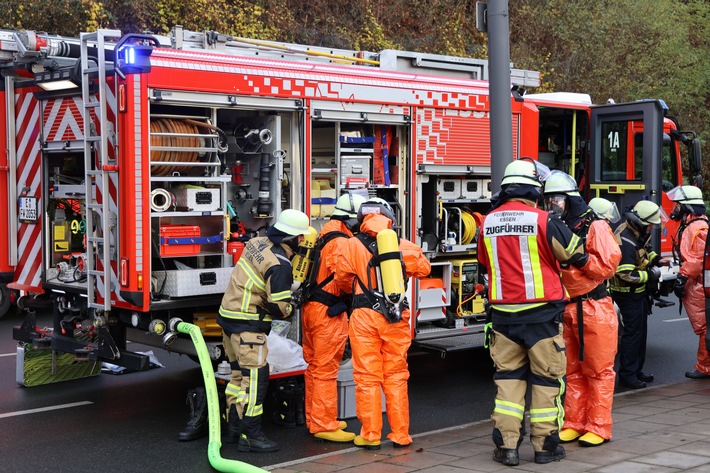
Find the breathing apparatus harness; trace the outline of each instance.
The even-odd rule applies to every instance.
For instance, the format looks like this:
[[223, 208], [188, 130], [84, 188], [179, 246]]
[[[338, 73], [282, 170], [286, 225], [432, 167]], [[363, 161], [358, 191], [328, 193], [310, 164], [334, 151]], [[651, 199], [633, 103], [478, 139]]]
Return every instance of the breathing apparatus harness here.
[[[349, 238], [349, 235], [340, 231], [331, 231], [319, 238], [312, 252], [313, 263], [308, 276], [304, 285], [304, 300], [309, 301], [318, 302], [328, 307], [328, 315], [332, 317], [341, 313], [347, 309], [347, 304], [339, 297], [323, 289], [334, 279], [334, 274], [330, 274], [321, 282], [317, 284], [317, 276], [319, 272], [321, 260], [320, 253], [327, 243], [337, 238]], [[335, 311], [330, 308], [337, 308], [342, 310]]]
[[[373, 288], [371, 277], [372, 269], [377, 269], [381, 262], [389, 260], [400, 260], [402, 267], [402, 273], [406, 274], [405, 268], [400, 251], [378, 254], [377, 240], [373, 237], [363, 232], [354, 235], [373, 256], [367, 264], [367, 287], [357, 274], [356, 276], [358, 284], [363, 294], [354, 294], [354, 282], [353, 285], [353, 294], [352, 309], [359, 308], [370, 308], [382, 314], [389, 323], [396, 323], [402, 320], [402, 312], [409, 307], [405, 296], [401, 303], [396, 304], [387, 299], [381, 289], [382, 285], [380, 281], [376, 281], [377, 285]], [[407, 283], [405, 277], [405, 289]]]

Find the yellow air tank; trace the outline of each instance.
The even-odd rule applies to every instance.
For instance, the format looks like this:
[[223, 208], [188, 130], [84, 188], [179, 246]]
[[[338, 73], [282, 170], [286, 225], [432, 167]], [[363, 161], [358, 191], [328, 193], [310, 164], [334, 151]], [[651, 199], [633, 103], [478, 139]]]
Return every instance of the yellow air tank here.
[[[381, 289], [388, 301], [394, 304], [400, 303], [405, 298], [405, 292], [404, 277], [401, 257], [401, 253], [399, 258], [392, 258], [381, 261], [379, 265], [382, 284]], [[390, 229], [381, 230], [377, 235], [377, 242], [378, 254], [381, 256], [392, 253], [399, 253], [399, 239], [396, 233]]]
[[298, 288], [306, 279], [312, 263], [310, 258], [311, 252], [315, 245], [318, 235], [318, 231], [314, 228], [309, 226], [308, 233], [304, 235], [304, 239], [298, 246], [297, 253], [293, 260], [292, 266], [294, 285], [294, 290]]

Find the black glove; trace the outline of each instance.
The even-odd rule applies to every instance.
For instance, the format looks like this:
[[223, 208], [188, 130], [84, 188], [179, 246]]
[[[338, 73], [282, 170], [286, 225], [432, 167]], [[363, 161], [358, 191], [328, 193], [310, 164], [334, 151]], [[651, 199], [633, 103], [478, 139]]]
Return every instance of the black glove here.
[[291, 297], [291, 303], [294, 307], [299, 308], [303, 305], [305, 296], [303, 288], [303, 285], [296, 290], [292, 292]]
[[589, 259], [589, 255], [586, 253], [579, 255], [575, 255], [567, 262], [578, 268], [581, 268], [586, 265]]
[[661, 275], [661, 270], [657, 267], [649, 267], [651, 268], [647, 268], [648, 278], [648, 283], [653, 283], [659, 280]]
[[679, 274], [676, 279], [673, 286], [673, 291], [676, 296], [680, 299], [684, 298], [685, 292], [685, 286], [688, 279], [687, 277]]

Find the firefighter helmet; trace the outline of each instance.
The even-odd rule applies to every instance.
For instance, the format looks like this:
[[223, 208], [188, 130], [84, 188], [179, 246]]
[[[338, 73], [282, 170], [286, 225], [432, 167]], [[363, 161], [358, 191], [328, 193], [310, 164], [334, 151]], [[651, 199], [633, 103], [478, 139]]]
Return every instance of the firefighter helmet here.
[[525, 160], [516, 160], [507, 165], [504, 172], [504, 176], [501, 183], [501, 186], [516, 184], [531, 185], [537, 187], [541, 187], [541, 184], [537, 176], [536, 168], [532, 162]]
[[274, 228], [286, 234], [294, 236], [307, 234], [309, 231], [309, 218], [305, 213], [292, 209], [285, 209], [279, 216], [276, 223], [274, 224]]
[[349, 193], [344, 194], [339, 197], [335, 206], [335, 209], [331, 215], [334, 217], [356, 218], [359, 209], [366, 199], [361, 195], [348, 192]]
[[674, 188], [667, 192], [667, 195], [671, 201], [675, 202], [675, 206], [670, 215], [671, 220], [681, 221], [685, 215], [701, 215], [705, 214], [706, 208], [702, 196], [702, 191], [698, 187], [687, 185], [683, 185]]
[[365, 215], [374, 214], [382, 214], [393, 222], [393, 226], [396, 222], [396, 218], [393, 210], [390, 204], [382, 198], [374, 197], [376, 198], [371, 198], [362, 204], [359, 209], [357, 215], [358, 222], [362, 223]]
[[579, 197], [580, 195], [578, 191], [577, 185], [573, 177], [562, 171], [554, 170], [551, 171], [549, 177], [544, 182], [544, 194], [548, 195], [551, 194], [563, 194], [569, 196], [575, 196]]
[[667, 192], [667, 195], [670, 200], [676, 202], [680, 202], [684, 204], [689, 204], [704, 205], [704, 203], [701, 189], [697, 187], [689, 185], [682, 185], [674, 188]]
[[611, 223], [617, 223], [620, 219], [620, 215], [617, 207], [615, 203], [603, 198], [595, 197], [589, 201], [588, 206], [591, 208], [598, 218], [607, 220]]
[[640, 226], [655, 225], [667, 222], [668, 218], [662, 208], [649, 200], [641, 200], [635, 204], [633, 208], [628, 212], [626, 214], [627, 219]]
[[543, 164], [528, 157], [523, 157], [507, 165], [501, 182], [501, 186], [511, 185], [509, 184], [530, 185], [536, 187], [541, 187], [544, 180], [549, 176], [550, 170]]

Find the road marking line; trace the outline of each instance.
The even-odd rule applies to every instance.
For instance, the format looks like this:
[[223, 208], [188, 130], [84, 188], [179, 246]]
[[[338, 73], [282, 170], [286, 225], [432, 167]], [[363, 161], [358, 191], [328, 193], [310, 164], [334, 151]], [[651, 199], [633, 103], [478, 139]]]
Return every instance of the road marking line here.
[[51, 406], [27, 410], [11, 412], [2, 414], [0, 414], [0, 418], [4, 418], [9, 417], [22, 415], [38, 413], [43, 412], [60, 409], [63, 409], [93, 404], [93, 402], [89, 401], [82, 401], [78, 402]]
[[689, 319], [686, 317], [680, 317], [682, 318], [670, 319], [663, 320], [663, 322], [675, 322], [682, 321], [686, 321]]
[[16, 352], [14, 352], [12, 353], [0, 354], [0, 358], [1, 357], [16, 356]]

